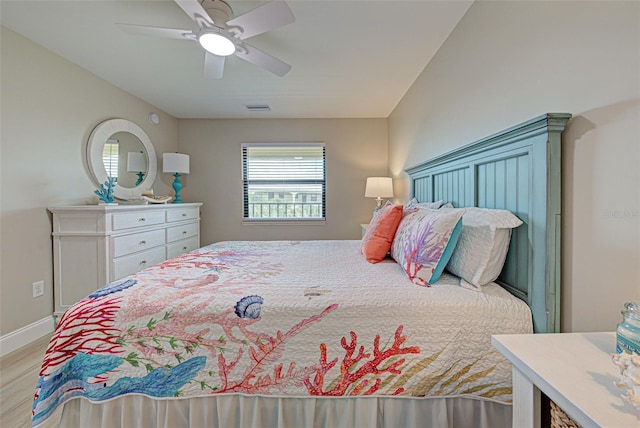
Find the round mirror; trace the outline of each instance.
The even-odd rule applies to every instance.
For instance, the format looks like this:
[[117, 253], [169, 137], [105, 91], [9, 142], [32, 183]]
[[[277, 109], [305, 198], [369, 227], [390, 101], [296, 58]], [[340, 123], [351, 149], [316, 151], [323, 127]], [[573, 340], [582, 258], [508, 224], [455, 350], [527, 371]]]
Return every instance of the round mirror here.
[[116, 177], [116, 184], [114, 191], [114, 196], [119, 199], [139, 199], [144, 190], [151, 188], [155, 179], [157, 171], [157, 162], [154, 148], [147, 134], [138, 126], [132, 122], [122, 119], [110, 119], [99, 124], [90, 135], [87, 147], [87, 160], [92, 177], [96, 185], [104, 183], [108, 177]]

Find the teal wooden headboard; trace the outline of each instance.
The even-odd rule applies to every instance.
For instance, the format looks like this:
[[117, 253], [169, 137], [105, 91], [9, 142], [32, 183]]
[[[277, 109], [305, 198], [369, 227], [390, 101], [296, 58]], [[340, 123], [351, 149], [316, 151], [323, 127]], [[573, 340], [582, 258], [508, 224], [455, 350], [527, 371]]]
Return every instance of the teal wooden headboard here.
[[561, 133], [572, 115], [564, 113], [548, 113], [427, 161], [406, 169], [411, 181], [411, 195], [421, 202], [436, 201], [452, 202], [456, 208], [472, 206], [510, 210], [525, 223], [514, 230], [504, 269], [496, 282], [527, 303], [531, 307], [535, 332], [560, 332], [560, 305], [561, 193]]

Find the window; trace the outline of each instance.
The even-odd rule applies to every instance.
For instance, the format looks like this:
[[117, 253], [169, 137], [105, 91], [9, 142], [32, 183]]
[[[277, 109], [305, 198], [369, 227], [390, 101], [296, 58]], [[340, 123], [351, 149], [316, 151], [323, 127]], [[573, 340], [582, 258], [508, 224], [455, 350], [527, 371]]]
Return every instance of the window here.
[[[325, 220], [325, 143], [244, 143], [242, 147], [243, 171], [243, 220]], [[264, 194], [273, 195], [273, 199], [264, 198]]]
[[116, 179], [116, 183], [118, 178], [119, 156], [119, 140], [115, 139], [110, 139], [104, 144], [103, 153], [103, 162], [108, 176]]

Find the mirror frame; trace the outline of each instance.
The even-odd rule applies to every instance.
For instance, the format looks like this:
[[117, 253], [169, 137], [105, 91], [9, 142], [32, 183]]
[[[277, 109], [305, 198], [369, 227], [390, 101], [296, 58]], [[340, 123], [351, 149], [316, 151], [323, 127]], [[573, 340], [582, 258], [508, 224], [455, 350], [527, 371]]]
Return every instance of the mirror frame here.
[[132, 122], [124, 119], [109, 119], [98, 124], [91, 133], [87, 145], [87, 163], [95, 184], [98, 186], [107, 180], [107, 173], [103, 161], [103, 154], [104, 146], [109, 138], [114, 134], [118, 132], [129, 132], [138, 138], [143, 145], [147, 153], [148, 163], [148, 170], [143, 180], [139, 185], [132, 188], [123, 187], [117, 184], [114, 188], [114, 197], [123, 200], [130, 200], [141, 199], [142, 192], [147, 189], [151, 188], [155, 180], [157, 172], [157, 157], [153, 146], [148, 136], [139, 126]]

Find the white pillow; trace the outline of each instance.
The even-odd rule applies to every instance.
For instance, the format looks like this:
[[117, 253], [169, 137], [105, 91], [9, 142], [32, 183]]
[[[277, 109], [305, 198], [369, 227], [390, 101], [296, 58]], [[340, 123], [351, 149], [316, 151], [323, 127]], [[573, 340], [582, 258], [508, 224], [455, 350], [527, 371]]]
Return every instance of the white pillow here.
[[449, 202], [445, 204], [440, 207], [441, 208], [454, 208], [454, 205], [450, 202]]
[[507, 210], [472, 207], [464, 208], [465, 212], [463, 218], [463, 225], [471, 226], [473, 227], [486, 226], [498, 228], [514, 228], [521, 225], [522, 221], [511, 212]]
[[416, 198], [412, 198], [404, 207], [404, 212], [405, 216], [411, 209], [437, 209], [441, 207], [443, 200], [436, 201], [432, 202], [421, 202], [423, 203], [418, 202]]
[[511, 229], [520, 226], [523, 222], [509, 211], [479, 208], [467, 208], [462, 218], [463, 225], [457, 245], [447, 266], [447, 270], [462, 279], [461, 283], [463, 287], [481, 291], [481, 286], [494, 281], [499, 275], [504, 265], [509, 246], [511, 235]]

